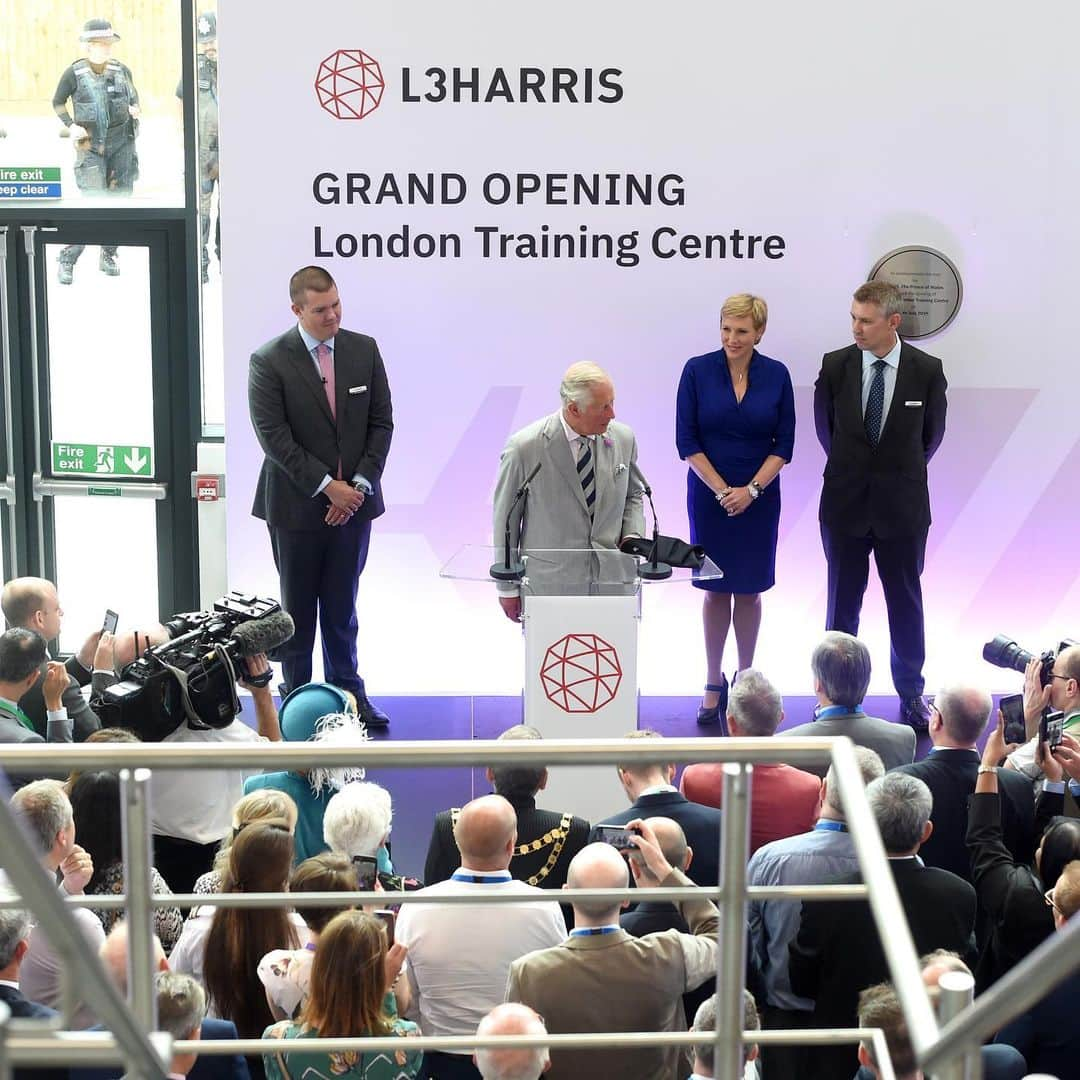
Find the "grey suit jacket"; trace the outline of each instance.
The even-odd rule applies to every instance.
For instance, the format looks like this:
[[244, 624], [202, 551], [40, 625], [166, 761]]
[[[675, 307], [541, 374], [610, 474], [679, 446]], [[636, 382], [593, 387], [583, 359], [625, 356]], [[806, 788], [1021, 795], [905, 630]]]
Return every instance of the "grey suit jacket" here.
[[[784, 736], [798, 737], [802, 736], [823, 737], [847, 735], [855, 744], [874, 750], [882, 759], [886, 771], [910, 763], [915, 759], [916, 737], [913, 729], [903, 724], [893, 723], [863, 714], [833, 717], [813, 721], [782, 732]], [[828, 770], [828, 764], [808, 765], [799, 767], [824, 778]]]
[[[0, 706], [0, 743], [20, 744], [33, 743], [70, 743], [72, 739], [72, 724], [70, 718], [56, 723], [47, 723], [46, 738], [32, 730], [25, 728], [15, 716], [8, 712], [4, 706]], [[33, 774], [21, 774], [9, 773], [7, 777], [12, 789], [17, 788], [37, 779], [66, 779], [70, 770], [62, 769], [55, 772], [44, 770], [37, 771]]]
[[[677, 905], [690, 928], [690, 936], [673, 929], [635, 939], [621, 929], [598, 936], [571, 937], [561, 945], [527, 954], [511, 964], [506, 1000], [526, 1003], [543, 1016], [550, 1033], [563, 1033], [686, 1030], [681, 994], [703, 983], [715, 969], [715, 937], [718, 927], [716, 908], [706, 899]], [[632, 1077], [636, 1080], [677, 1080], [685, 1075], [677, 1048], [641, 1047], [622, 1050], [561, 1050], [551, 1052], [552, 1067], [545, 1080], [579, 1080], [583, 1077]], [[690, 879], [676, 870], [662, 883], [666, 886], [689, 885]]]
[[372, 519], [384, 513], [381, 479], [393, 432], [391, 396], [385, 370], [376, 342], [367, 335], [340, 329], [334, 339], [336, 399], [336, 420], [331, 413], [324, 387], [296, 326], [257, 350], [251, 357], [249, 372], [249, 406], [252, 423], [265, 457], [258, 480], [252, 513], [272, 526], [298, 530], [323, 529], [328, 501], [313, 495], [327, 473], [334, 478], [340, 460], [342, 477], [347, 480], [359, 473], [375, 488], [349, 524]]
[[629, 426], [613, 420], [606, 435], [594, 438], [596, 500], [591, 521], [577, 470], [559, 413], [553, 413], [512, 435], [502, 453], [494, 500], [493, 534], [496, 547], [502, 549], [506, 519], [519, 486], [538, 463], [542, 466], [532, 482], [524, 515], [520, 502], [511, 517], [511, 544], [526, 550], [551, 549], [617, 549], [620, 540], [627, 535], [644, 535], [644, 518], [640, 485], [631, 481], [630, 467], [637, 459], [636, 439]]
[[[83, 695], [81, 687], [90, 682], [92, 676], [73, 655], [65, 662], [70, 678], [62, 696], [62, 702], [73, 725], [74, 741], [83, 742], [88, 735], [100, 728], [100, 720]], [[46, 733], [47, 714], [43, 694], [43, 687], [48, 660], [41, 665], [39, 680], [20, 699], [18, 704], [32, 722], [36, 731], [44, 737]]]

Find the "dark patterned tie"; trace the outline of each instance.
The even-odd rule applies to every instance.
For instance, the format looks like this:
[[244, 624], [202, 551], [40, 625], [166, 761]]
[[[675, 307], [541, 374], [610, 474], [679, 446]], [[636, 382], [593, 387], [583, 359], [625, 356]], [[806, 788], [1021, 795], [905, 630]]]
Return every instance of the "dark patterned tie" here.
[[884, 397], [884, 369], [887, 363], [883, 360], [879, 359], [873, 363], [874, 372], [869, 391], [864, 420], [866, 434], [872, 446], [876, 448], [879, 442], [883, 417]]
[[593, 464], [590, 440], [581, 436], [579, 457], [577, 461], [577, 468], [590, 518], [592, 518], [595, 500], [595, 470]]

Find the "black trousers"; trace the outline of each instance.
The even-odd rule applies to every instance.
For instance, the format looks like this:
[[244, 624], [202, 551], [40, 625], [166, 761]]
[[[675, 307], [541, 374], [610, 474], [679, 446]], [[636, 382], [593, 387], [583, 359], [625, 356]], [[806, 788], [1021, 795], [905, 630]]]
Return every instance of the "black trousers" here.
[[[763, 1080], [797, 1080], [805, 1075], [807, 1047], [795, 1045], [771, 1045], [761, 1047], [761, 1055]], [[767, 1030], [810, 1029], [813, 1023], [813, 1013], [787, 1010], [766, 1004], [761, 1015], [762, 1027]]]
[[884, 594], [890, 633], [892, 679], [897, 692], [902, 699], [922, 694], [924, 687], [925, 636], [921, 584], [927, 533], [898, 537], [852, 536], [843, 534], [822, 523], [821, 532], [828, 570], [826, 629], [858, 634], [862, 601], [868, 583], [869, 559], [872, 552]]
[[473, 1063], [471, 1055], [465, 1054], [452, 1054], [436, 1051], [426, 1051], [419, 1075], [420, 1080], [482, 1080], [481, 1074]]
[[321, 636], [325, 680], [358, 696], [364, 696], [364, 683], [357, 670], [357, 640], [358, 622], [356, 608], [358, 580], [366, 564], [372, 521], [355, 519], [346, 525], [301, 531], [271, 526], [269, 530], [275, 563], [279, 574], [282, 606], [295, 621], [294, 637], [271, 657], [282, 664], [285, 686], [289, 691], [311, 681], [312, 659], [317, 620]]
[[154, 864], [172, 891], [178, 893], [190, 893], [198, 877], [212, 869], [215, 856], [220, 842], [200, 844], [185, 839], [154, 834], [152, 838]]

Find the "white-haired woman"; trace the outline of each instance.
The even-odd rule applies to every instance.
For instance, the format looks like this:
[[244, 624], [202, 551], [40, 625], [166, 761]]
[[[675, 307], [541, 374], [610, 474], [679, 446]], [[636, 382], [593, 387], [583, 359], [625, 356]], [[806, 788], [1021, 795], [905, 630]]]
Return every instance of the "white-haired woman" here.
[[324, 840], [331, 850], [344, 855], [353, 860], [373, 858], [378, 861], [380, 886], [387, 891], [411, 891], [422, 886], [416, 879], [396, 875], [387, 869], [389, 862], [387, 847], [393, 816], [391, 796], [386, 789], [373, 782], [355, 782], [346, 784], [328, 800], [323, 820]]

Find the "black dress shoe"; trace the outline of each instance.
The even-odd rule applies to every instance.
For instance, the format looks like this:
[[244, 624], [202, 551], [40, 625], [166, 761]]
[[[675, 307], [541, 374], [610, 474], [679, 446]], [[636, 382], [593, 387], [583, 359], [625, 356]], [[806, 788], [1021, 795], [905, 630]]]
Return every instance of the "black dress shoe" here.
[[389, 716], [370, 701], [364, 694], [357, 698], [357, 717], [369, 728], [388, 728], [390, 721]]
[[919, 732], [927, 732], [929, 723], [929, 706], [921, 695], [901, 699], [900, 716], [901, 721]]

